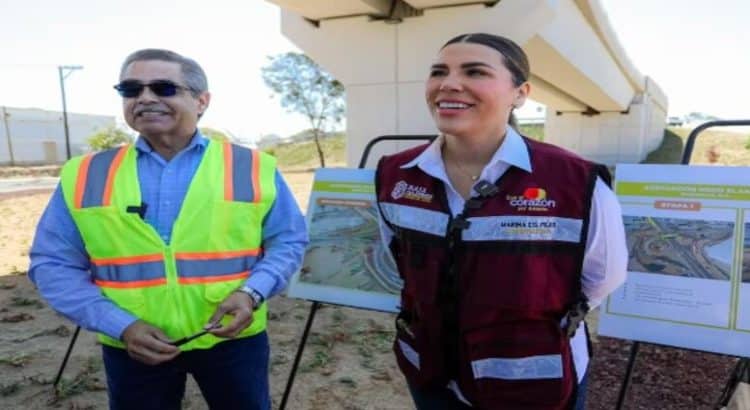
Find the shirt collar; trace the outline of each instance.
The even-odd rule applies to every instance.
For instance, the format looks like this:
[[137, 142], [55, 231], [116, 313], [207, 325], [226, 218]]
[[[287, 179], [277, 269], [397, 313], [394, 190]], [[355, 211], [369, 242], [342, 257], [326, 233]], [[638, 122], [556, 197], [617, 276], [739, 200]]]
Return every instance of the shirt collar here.
[[[486, 167], [495, 167], [500, 162], [517, 167], [528, 172], [532, 171], [528, 149], [526, 144], [521, 136], [511, 126], [506, 125], [506, 135], [502, 144], [495, 152]], [[441, 148], [444, 142], [444, 136], [441, 134], [419, 155], [411, 161], [401, 166], [403, 169], [417, 166], [422, 169], [434, 169], [435, 165], [443, 163], [441, 152]]]
[[[182, 152], [194, 149], [197, 147], [204, 150], [208, 143], [208, 139], [204, 137], [200, 131], [197, 129], [190, 142], [181, 152]], [[154, 150], [145, 138], [140, 134], [136, 141], [135, 146], [136, 150], [140, 153], [150, 153], [154, 152]]]

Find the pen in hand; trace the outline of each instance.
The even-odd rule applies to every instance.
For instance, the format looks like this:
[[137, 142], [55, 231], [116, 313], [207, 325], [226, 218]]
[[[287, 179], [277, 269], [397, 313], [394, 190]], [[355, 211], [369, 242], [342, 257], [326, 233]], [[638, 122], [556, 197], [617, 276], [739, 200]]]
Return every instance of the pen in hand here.
[[179, 339], [170, 343], [175, 346], [179, 346], [187, 343], [191, 341], [208, 333], [212, 330], [221, 327], [221, 324], [217, 322], [205, 328], [201, 331], [193, 335]]

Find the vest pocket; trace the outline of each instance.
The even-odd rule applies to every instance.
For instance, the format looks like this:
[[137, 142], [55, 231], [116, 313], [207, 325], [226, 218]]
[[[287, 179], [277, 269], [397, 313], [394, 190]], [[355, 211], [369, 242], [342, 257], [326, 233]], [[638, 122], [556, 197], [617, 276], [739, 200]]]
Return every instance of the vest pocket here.
[[140, 318], [142, 318], [146, 313], [146, 300], [142, 289], [132, 288], [123, 289], [117, 288], [102, 288], [104, 295], [115, 303], [119, 307], [127, 311], [131, 314]]
[[[193, 320], [191, 326], [197, 329], [206, 324], [217, 308], [239, 285], [237, 281], [225, 282], [209, 283], [201, 285], [202, 291], [202, 295], [197, 295], [196, 301], [202, 296], [204, 303], [191, 306]], [[221, 324], [225, 325], [231, 321], [231, 317], [226, 315], [219, 320]]]
[[[197, 223], [204, 224], [211, 227], [209, 235], [212, 235], [211, 239], [216, 243], [225, 243], [228, 238], [236, 239], [241, 238], [248, 238], [256, 236], [251, 242], [260, 243], [260, 232], [265, 214], [264, 204], [232, 201], [215, 201], [213, 204], [213, 210], [209, 216], [211, 220], [196, 221]], [[202, 218], [206, 215], [200, 215]]]
[[564, 409], [571, 397], [573, 389], [574, 372], [568, 342], [554, 323], [540, 322], [501, 325], [476, 330], [468, 333], [464, 339], [469, 373], [473, 379], [475, 395], [472, 401], [482, 408], [493, 409], [502, 403], [503, 408], [515, 408], [514, 405], [526, 409]]
[[547, 297], [555, 291], [561, 294], [560, 288], [550, 288], [552, 277], [557, 275], [554, 262], [554, 256], [535, 256], [507, 254], [499, 258], [497, 254], [489, 252], [478, 252], [466, 258], [460, 262], [459, 270], [467, 283], [471, 284], [467, 290], [465, 298], [475, 304], [490, 310], [500, 309], [529, 310], [544, 310], [560, 296]]
[[233, 281], [211, 283], [205, 285], [205, 290], [204, 295], [206, 300], [214, 307], [222, 302], [235, 290], [239, 287], [240, 281], [232, 280]]
[[[204, 298], [207, 303], [207, 309], [202, 309], [203, 314], [206, 315], [206, 322], [214, 312], [218, 306], [238, 288], [244, 279], [221, 282], [209, 283], [205, 285], [204, 294]], [[221, 320], [222, 325], [231, 322], [231, 317], [226, 315]]]
[[412, 386], [419, 388], [429, 386], [444, 385], [448, 382], [444, 374], [444, 363], [438, 345], [434, 342], [436, 337], [430, 338], [430, 332], [424, 325], [414, 321], [410, 312], [402, 311], [396, 317], [396, 337], [393, 348], [399, 367]]

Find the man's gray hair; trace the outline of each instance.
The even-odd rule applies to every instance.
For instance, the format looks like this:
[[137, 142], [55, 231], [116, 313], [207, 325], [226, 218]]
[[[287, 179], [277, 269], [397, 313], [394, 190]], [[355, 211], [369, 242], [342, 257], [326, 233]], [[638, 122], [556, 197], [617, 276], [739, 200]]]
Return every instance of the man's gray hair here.
[[196, 61], [169, 50], [161, 49], [143, 49], [134, 52], [127, 57], [121, 67], [120, 78], [122, 78], [128, 66], [132, 63], [138, 61], [142, 61], [155, 60], [178, 63], [180, 65], [185, 84], [196, 97], [204, 92], [208, 91], [207, 77], [204, 71]]

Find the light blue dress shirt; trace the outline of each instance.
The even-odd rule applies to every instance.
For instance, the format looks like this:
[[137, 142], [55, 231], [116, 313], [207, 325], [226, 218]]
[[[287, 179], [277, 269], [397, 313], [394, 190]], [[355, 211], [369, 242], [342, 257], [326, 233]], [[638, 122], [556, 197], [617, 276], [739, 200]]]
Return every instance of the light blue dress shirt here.
[[[30, 253], [31, 262], [29, 276], [41, 294], [54, 309], [86, 329], [106, 334], [119, 339], [123, 331], [138, 318], [120, 308], [102, 294], [98, 286], [94, 284], [89, 272], [90, 261], [79, 232], [66, 205], [59, 184], [39, 222]], [[144, 221], [153, 226], [166, 243], [170, 242], [172, 229], [191, 181], [204, 154], [208, 140], [197, 132], [189, 145], [167, 162], [141, 137], [136, 141], [138, 178], [143, 200], [147, 205]], [[252, 268], [252, 273], [245, 285], [257, 291], [267, 299], [284, 290], [292, 274], [299, 268], [308, 241], [305, 220], [291, 192], [280, 174], [276, 170], [275, 181], [277, 196], [263, 223], [262, 246], [264, 251], [261, 258]]]

